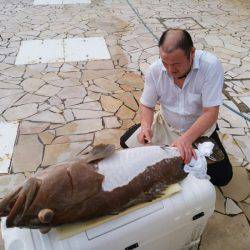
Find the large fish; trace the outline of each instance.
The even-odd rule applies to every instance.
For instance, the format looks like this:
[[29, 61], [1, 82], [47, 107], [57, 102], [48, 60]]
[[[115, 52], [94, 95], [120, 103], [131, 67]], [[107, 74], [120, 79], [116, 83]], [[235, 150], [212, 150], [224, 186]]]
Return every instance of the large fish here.
[[51, 166], [37, 173], [24, 182], [24, 184], [6, 196], [0, 203], [0, 217], [7, 216], [6, 223], [8, 227], [19, 227], [38, 228], [42, 232], [47, 232], [52, 227], [68, 223], [79, 221], [84, 221], [101, 216], [111, 214], [118, 213], [127, 208], [140, 203], [153, 200], [161, 195], [163, 190], [169, 185], [179, 182], [187, 176], [183, 169], [183, 161], [176, 150], [172, 148], [156, 146], [149, 146], [117, 151], [113, 145], [98, 145], [86, 156], [72, 161]]

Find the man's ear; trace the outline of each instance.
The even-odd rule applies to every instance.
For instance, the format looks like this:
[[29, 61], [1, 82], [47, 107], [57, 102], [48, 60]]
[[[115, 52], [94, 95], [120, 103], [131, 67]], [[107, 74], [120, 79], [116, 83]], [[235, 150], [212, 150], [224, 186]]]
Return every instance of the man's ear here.
[[190, 58], [193, 59], [194, 59], [195, 53], [195, 49], [196, 48], [192, 47], [190, 53]]

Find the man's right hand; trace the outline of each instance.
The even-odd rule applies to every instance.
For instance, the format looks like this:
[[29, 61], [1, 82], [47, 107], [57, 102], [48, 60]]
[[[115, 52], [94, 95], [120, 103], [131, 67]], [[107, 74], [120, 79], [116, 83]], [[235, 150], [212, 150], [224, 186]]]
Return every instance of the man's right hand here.
[[139, 142], [139, 143], [144, 144], [151, 143], [153, 135], [151, 128], [142, 128], [141, 126], [141, 130], [137, 137], [137, 138]]

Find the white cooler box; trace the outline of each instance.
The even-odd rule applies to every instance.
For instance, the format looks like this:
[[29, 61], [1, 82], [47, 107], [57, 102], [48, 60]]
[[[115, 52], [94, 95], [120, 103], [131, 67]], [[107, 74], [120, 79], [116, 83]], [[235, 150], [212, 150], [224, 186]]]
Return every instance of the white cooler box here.
[[110, 221], [91, 229], [87, 230], [72, 237], [62, 240], [58, 240], [56, 231], [52, 230], [49, 234], [43, 235], [37, 230], [21, 229], [15, 228], [7, 229], [4, 220], [2, 222], [2, 234], [5, 244], [5, 250], [130, 250], [134, 249], [153, 250], [171, 250], [188, 249], [198, 247], [200, 237], [209, 217], [213, 214], [216, 196], [214, 186], [207, 180], [200, 180], [189, 174], [187, 178], [180, 183], [183, 190], [167, 198], [132, 212], [117, 219]]

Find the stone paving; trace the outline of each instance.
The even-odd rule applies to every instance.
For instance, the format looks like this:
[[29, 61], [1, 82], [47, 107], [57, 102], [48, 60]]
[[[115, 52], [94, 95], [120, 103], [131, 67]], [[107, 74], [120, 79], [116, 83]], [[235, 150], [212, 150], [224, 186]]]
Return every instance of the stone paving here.
[[[127, 128], [139, 121], [138, 110], [138, 101], [143, 88], [144, 76], [150, 64], [158, 58], [157, 42], [152, 35], [139, 20], [126, 1], [94, 0], [91, 4], [75, 5], [34, 5], [32, 0], [0, 1], [0, 121], [20, 121], [18, 139], [15, 146], [9, 175], [0, 175], [0, 199], [12, 188], [36, 170], [87, 152], [97, 143], [114, 143], [119, 149], [119, 138]], [[219, 57], [223, 64], [225, 72], [224, 103], [250, 118], [249, 104], [250, 100], [250, 2], [237, 0], [205, 1], [133, 0], [131, 2], [150, 29], [158, 36], [168, 27], [177, 27], [186, 28], [192, 35], [196, 48], [211, 51]], [[234, 177], [226, 187], [216, 188], [217, 195], [216, 210], [205, 229], [200, 245], [200, 249], [249, 249], [250, 241], [249, 221], [250, 217], [250, 122], [222, 105], [219, 119], [220, 135], [233, 165]], [[67, 63], [59, 63], [15, 65], [15, 60], [22, 40], [82, 38], [95, 36], [104, 37], [111, 56], [111, 60], [102, 60]]]

